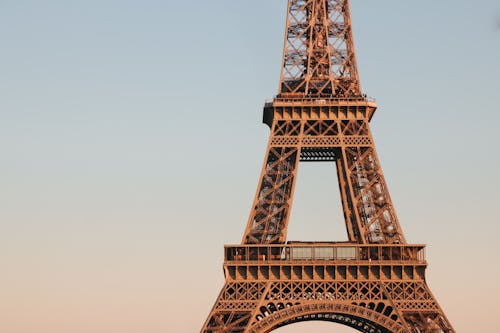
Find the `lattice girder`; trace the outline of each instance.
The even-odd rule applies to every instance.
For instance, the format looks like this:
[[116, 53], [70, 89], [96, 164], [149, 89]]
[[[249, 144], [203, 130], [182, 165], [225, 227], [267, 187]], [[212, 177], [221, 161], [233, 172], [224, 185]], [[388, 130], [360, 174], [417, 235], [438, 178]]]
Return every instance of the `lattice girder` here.
[[[425, 282], [426, 266], [424, 245], [407, 244], [393, 205], [377, 154], [369, 123], [377, 107], [376, 103], [361, 92], [353, 40], [349, 0], [288, 0], [287, 20], [279, 90], [279, 94], [264, 107], [264, 123], [270, 127], [271, 132], [258, 186], [241, 245], [225, 245], [224, 271], [226, 282], [201, 332], [206, 333], [267, 333], [277, 328], [300, 321], [321, 320], [340, 323], [366, 333], [456, 333]], [[286, 238], [299, 162], [325, 162], [335, 164], [349, 242], [287, 242]]]
[[361, 243], [406, 243], [392, 204], [376, 152], [367, 118], [355, 119], [311, 119], [302, 115], [300, 120], [274, 119], [272, 130], [260, 183], [243, 240], [246, 243], [281, 243], [285, 241], [299, 161], [335, 161], [339, 180], [339, 186], [343, 203], [345, 221], [350, 241]]
[[312, 320], [321, 320], [338, 322], [352, 327], [362, 332], [403, 332], [407, 333], [422, 332], [439, 332], [450, 333], [454, 332], [423, 280], [403, 281], [361, 280], [347, 281], [325, 280], [279, 281], [256, 282], [250, 283], [241, 281], [237, 282], [227, 280], [222, 292], [202, 332], [206, 333], [225, 332], [241, 332], [264, 333], [297, 321]]
[[353, 40], [349, 1], [341, 0], [289, 0], [288, 11], [280, 88], [280, 94], [291, 96], [361, 96], [361, 91], [359, 81]]

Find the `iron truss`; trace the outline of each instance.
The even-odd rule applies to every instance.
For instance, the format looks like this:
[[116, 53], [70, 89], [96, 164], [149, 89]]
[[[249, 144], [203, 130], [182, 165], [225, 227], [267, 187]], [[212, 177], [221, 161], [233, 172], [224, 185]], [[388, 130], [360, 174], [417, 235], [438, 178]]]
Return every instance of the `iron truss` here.
[[329, 96], [333, 95], [346, 97], [351, 96], [359, 96], [361, 92], [354, 48], [349, 2], [344, 0], [328, 0], [324, 1], [312, 0], [289, 0], [288, 5], [288, 12], [281, 78], [280, 93], [289, 96]]
[[[408, 244], [397, 217], [380, 164], [369, 123], [377, 107], [376, 103], [361, 93], [353, 40], [349, 0], [289, 0], [279, 95], [264, 107], [264, 122], [270, 127], [271, 132], [260, 179], [241, 245], [226, 245], [224, 267], [226, 282], [202, 329], [201, 333], [264, 333], [299, 321], [320, 320], [342, 323], [364, 333], [451, 333], [455, 332], [426, 283], [425, 272], [427, 265], [423, 245]], [[299, 162], [325, 162], [335, 164], [349, 242], [287, 242], [287, 232]]]
[[286, 239], [286, 233], [299, 161], [335, 161], [337, 168], [342, 199], [350, 241], [361, 243], [404, 243], [405, 241], [390, 198], [374, 145], [369, 126], [368, 119], [310, 119], [304, 116], [304, 110], [296, 109], [299, 120], [275, 119], [259, 187], [243, 241], [247, 243], [283, 243]]

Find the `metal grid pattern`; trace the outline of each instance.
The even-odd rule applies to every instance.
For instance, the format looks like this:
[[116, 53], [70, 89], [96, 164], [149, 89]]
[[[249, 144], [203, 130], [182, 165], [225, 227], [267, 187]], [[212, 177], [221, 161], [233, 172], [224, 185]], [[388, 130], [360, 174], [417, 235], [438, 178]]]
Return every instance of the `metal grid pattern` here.
[[392, 203], [378, 158], [367, 119], [338, 120], [334, 119], [318, 120], [304, 119], [302, 120], [276, 120], [273, 125], [271, 137], [258, 191], [256, 195], [252, 211], [243, 240], [246, 243], [258, 244], [263, 243], [281, 243], [285, 241], [288, 222], [299, 161], [336, 161], [340, 190], [346, 216], [346, 224], [350, 241], [367, 244], [373, 243], [386, 244], [404, 244], [405, 240]]
[[354, 48], [349, 2], [344, 0], [290, 0], [288, 6], [288, 12], [280, 89], [280, 94], [285, 97], [316, 96], [340, 96], [349, 97], [361, 95]]
[[[367, 333], [451, 333], [455, 332], [426, 283], [424, 246], [407, 244], [391, 200], [377, 154], [369, 123], [377, 105], [361, 93], [353, 41], [349, 0], [288, 0], [287, 22], [279, 93], [272, 103], [267, 103], [264, 109], [264, 121], [272, 129], [258, 188], [241, 245], [226, 246], [224, 267], [226, 282], [201, 332], [206, 333], [267, 333], [279, 327], [304, 320], [320, 320], [337, 322]], [[349, 242], [345, 243], [285, 243], [299, 161], [335, 163]]]

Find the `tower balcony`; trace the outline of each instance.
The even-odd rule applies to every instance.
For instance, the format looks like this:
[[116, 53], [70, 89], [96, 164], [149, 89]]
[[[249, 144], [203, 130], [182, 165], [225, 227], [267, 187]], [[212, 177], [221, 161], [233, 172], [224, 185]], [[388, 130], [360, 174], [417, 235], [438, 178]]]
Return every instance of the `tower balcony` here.
[[365, 245], [349, 243], [288, 243], [286, 244], [243, 245], [226, 245], [224, 268], [226, 279], [230, 281], [243, 281], [247, 282], [256, 281], [354, 281], [425, 281], [425, 271], [427, 264], [425, 257], [425, 246], [420, 244], [414, 245]]
[[412, 264], [425, 264], [425, 245], [419, 244], [369, 245], [365, 245], [350, 243], [321, 243], [291, 242], [286, 244], [232, 245], [226, 245], [224, 249], [225, 253], [224, 262], [235, 264], [239, 262], [246, 262], [250, 263], [261, 262], [265, 262], [270, 264], [283, 263], [306, 262], [319, 262], [324, 263], [328, 261], [341, 263], [341, 262], [365, 264], [401, 264], [405, 263]]

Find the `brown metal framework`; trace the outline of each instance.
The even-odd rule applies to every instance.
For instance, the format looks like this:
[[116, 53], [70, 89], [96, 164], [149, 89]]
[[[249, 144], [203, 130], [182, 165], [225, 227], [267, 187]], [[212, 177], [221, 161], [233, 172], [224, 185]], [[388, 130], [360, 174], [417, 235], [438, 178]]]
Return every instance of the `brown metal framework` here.
[[[201, 332], [206, 333], [264, 333], [295, 322], [309, 320], [324, 320], [348, 325], [362, 332], [455, 332], [426, 284], [425, 275], [426, 263], [423, 245], [407, 244], [393, 206], [378, 158], [369, 123], [377, 107], [375, 102], [361, 93], [353, 41], [349, 0], [289, 0], [284, 52], [279, 93], [273, 101], [264, 106], [264, 121], [272, 129], [257, 191], [241, 245], [226, 245], [224, 267], [226, 282]], [[349, 242], [286, 242], [286, 236], [298, 167], [300, 162], [335, 162]]]
[[288, 12], [280, 89], [280, 93], [294, 96], [304, 94], [308, 96], [341, 96], [346, 97], [357, 96], [361, 94], [353, 40], [349, 2], [342, 0], [314, 1], [301, 0], [288, 1]]

